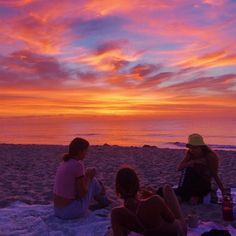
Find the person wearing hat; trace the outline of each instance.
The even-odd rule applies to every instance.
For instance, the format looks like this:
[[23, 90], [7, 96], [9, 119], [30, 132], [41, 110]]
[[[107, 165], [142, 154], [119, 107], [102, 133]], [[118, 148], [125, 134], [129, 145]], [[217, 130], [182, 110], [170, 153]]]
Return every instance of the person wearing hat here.
[[199, 134], [195, 133], [188, 136], [188, 143], [185, 145], [188, 149], [185, 157], [178, 166], [177, 171], [183, 171], [180, 181], [179, 186], [176, 191], [176, 194], [180, 196], [183, 201], [189, 201], [194, 204], [202, 202], [204, 197], [211, 191], [211, 182], [213, 178], [224, 195], [225, 190], [221, 180], [218, 174], [218, 166], [219, 164], [218, 157], [205, 143], [202, 136]]

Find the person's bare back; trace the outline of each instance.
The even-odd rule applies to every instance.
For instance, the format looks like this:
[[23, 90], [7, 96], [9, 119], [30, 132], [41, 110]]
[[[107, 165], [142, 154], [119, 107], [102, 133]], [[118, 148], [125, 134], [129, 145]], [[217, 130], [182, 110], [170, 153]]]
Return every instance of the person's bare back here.
[[157, 195], [154, 195], [144, 199], [138, 199], [137, 192], [139, 188], [138, 178], [133, 169], [127, 168], [123, 168], [118, 172], [116, 180], [116, 190], [124, 200], [124, 206], [113, 208], [111, 216], [114, 236], [127, 236], [131, 230], [132, 231], [144, 235], [181, 235], [186, 235], [187, 229], [178, 201], [171, 187], [167, 185], [163, 187], [163, 198]]

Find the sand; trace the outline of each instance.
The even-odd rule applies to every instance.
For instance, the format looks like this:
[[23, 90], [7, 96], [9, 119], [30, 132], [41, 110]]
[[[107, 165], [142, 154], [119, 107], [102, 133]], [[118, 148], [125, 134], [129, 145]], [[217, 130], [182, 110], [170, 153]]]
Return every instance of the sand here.
[[[67, 150], [67, 146], [57, 145], [26, 145], [0, 144], [0, 208], [6, 207], [14, 201], [18, 200], [30, 204], [47, 204], [52, 203], [52, 190], [56, 169], [62, 158], [62, 156]], [[120, 200], [117, 197], [114, 190], [115, 176], [118, 169], [123, 165], [128, 165], [136, 169], [141, 181], [141, 186], [150, 186], [156, 188], [166, 183], [173, 185], [177, 184], [181, 173], [176, 171], [176, 167], [179, 162], [184, 156], [185, 150], [175, 149], [162, 149], [155, 147], [125, 147], [104, 145], [102, 146], [91, 146], [85, 162], [86, 167], [97, 167], [97, 177], [102, 180], [107, 188], [108, 195], [113, 201], [113, 206], [120, 204]], [[224, 184], [229, 187], [236, 187], [236, 152], [232, 151], [216, 151], [220, 160], [220, 165], [219, 174]], [[198, 205], [195, 209], [202, 221], [214, 221], [226, 225], [229, 223], [222, 221], [221, 208], [220, 204], [211, 204], [207, 205]], [[181, 206], [186, 216], [191, 211], [193, 207], [187, 204], [182, 204]], [[236, 221], [232, 221], [231, 225], [236, 227]]]

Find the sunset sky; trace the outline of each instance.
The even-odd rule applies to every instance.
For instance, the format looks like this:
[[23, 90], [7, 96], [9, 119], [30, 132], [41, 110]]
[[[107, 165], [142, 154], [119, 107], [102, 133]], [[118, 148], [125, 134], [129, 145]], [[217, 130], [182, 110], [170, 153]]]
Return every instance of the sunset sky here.
[[236, 113], [236, 0], [135, 0], [131, 1], [123, 0], [80, 0], [0, 0], [0, 116], [64, 115], [93, 116], [160, 116], [197, 115], [204, 114], [235, 117]]

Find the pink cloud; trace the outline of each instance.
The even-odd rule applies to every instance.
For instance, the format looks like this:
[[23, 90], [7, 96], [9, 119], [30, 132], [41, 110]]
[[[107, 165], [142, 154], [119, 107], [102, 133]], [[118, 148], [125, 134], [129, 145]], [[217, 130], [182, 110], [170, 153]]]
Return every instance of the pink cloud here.
[[[0, 70], [0, 81], [2, 85], [6, 84], [6, 86], [16, 86], [23, 87], [36, 86], [43, 87], [45, 86], [50, 87], [53, 83], [57, 88], [58, 84], [62, 82], [70, 77], [70, 72], [61, 66], [59, 62], [55, 58], [47, 56], [32, 53], [32, 52], [24, 50], [25, 51], [20, 51], [12, 53], [9, 57], [3, 57], [0, 59], [1, 63]], [[55, 84], [56, 80], [58, 82]]]
[[[70, 111], [75, 111], [77, 106], [92, 111], [99, 103], [100, 96], [104, 95], [102, 102], [108, 104], [111, 110], [115, 110], [119, 104], [111, 105], [116, 99], [120, 100], [120, 106], [124, 105], [125, 109], [136, 110], [153, 110], [158, 108], [157, 103], [172, 103], [176, 105], [176, 109], [188, 109], [187, 102], [197, 105], [198, 100], [202, 106], [202, 98], [206, 98], [212, 106], [217, 104], [217, 98], [225, 106], [235, 103], [236, 78], [232, 68], [236, 65], [235, 25], [236, 21], [236, 5], [233, 1], [213, 0], [196, 1], [188, 0], [181, 1], [177, 0], [169, 2], [164, 0], [107, 1], [109, 0], [93, 1], [61, 0], [59, 5], [56, 1], [27, 0], [13, 1], [0, 1], [1, 16], [0, 21], [1, 25], [0, 42], [1, 52], [0, 63], [0, 91], [5, 94], [5, 101], [19, 100], [23, 103], [28, 100], [35, 101], [49, 107], [52, 103], [61, 111], [66, 108]], [[53, 93], [47, 93], [48, 99], [38, 96], [43, 91], [48, 91], [53, 87]], [[63, 107], [56, 98], [61, 92], [63, 97], [61, 101], [69, 103]], [[65, 98], [72, 92], [75, 101]], [[32, 97], [30, 90], [38, 93], [36, 98]], [[125, 99], [135, 102], [126, 105]], [[83, 104], [77, 101], [83, 99], [87, 101]], [[30, 93], [24, 98], [25, 89]], [[75, 95], [79, 92], [84, 96]], [[90, 96], [92, 101], [86, 100]], [[181, 107], [181, 102], [186, 105]], [[109, 93], [109, 97], [104, 96]]]
[[[214, 76], [205, 77], [201, 77], [188, 81], [181, 83], [176, 84], [168, 87], [168, 89], [172, 91], [173, 90], [180, 93], [181, 94], [184, 90], [185, 94], [186, 94], [190, 95], [194, 90], [197, 91], [200, 89], [205, 89], [209, 91], [209, 93], [211, 97], [212, 92], [216, 94], [221, 94], [221, 95], [227, 92], [230, 93], [230, 89], [235, 83], [236, 78], [236, 74], [228, 74], [220, 76], [212, 77]], [[201, 96], [201, 93], [198, 94]]]

